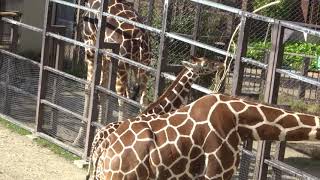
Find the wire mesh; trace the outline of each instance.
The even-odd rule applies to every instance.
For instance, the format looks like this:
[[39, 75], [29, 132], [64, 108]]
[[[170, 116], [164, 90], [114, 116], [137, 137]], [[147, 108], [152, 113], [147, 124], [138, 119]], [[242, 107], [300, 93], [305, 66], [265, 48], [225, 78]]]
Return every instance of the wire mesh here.
[[240, 158], [240, 164], [238, 168], [238, 170], [233, 177], [233, 179], [245, 180], [249, 179], [253, 179], [254, 170], [255, 164], [255, 157], [252, 156], [247, 153], [241, 153]]
[[98, 104], [99, 112], [99, 116], [98, 120], [101, 124], [105, 125], [111, 122], [124, 120], [127, 119], [136, 117], [140, 111], [139, 107], [138, 107], [118, 98], [111, 95], [108, 95], [104, 92], [100, 90], [98, 91], [99, 99], [99, 106]]
[[[309, 35], [305, 35], [300, 32], [289, 30], [284, 33], [288, 36], [285, 40], [285, 48], [284, 56], [282, 64], [282, 68], [292, 73], [303, 76], [307, 79], [311, 80], [315, 82], [320, 82], [320, 69], [319, 58], [320, 50], [317, 45], [320, 41], [319, 37]], [[304, 101], [305, 103], [314, 104], [320, 101], [320, 97], [319, 86], [296, 79], [294, 79], [285, 74], [281, 74], [281, 85], [279, 95], [280, 99], [288, 99], [300, 101]]]
[[47, 86], [45, 94], [45, 99], [49, 101], [50, 102], [65, 108], [80, 115], [83, 115], [84, 110], [85, 94], [85, 85], [83, 84], [59, 75], [49, 72], [48, 73]]
[[[43, 132], [48, 135], [64, 143], [77, 148], [83, 149], [85, 144], [85, 137], [86, 123], [80, 120], [73, 116], [53, 108], [45, 105], [43, 111], [44, 112], [43, 119], [44, 121], [42, 127], [41, 127]], [[77, 137], [79, 137], [78, 142], [74, 143], [76, 141]]]
[[38, 83], [39, 67], [36, 65], [27, 61], [18, 59], [4, 54], [0, 53], [0, 103], [0, 111], [4, 114], [24, 123], [25, 125], [32, 126], [34, 125], [36, 106], [36, 99], [37, 95]]

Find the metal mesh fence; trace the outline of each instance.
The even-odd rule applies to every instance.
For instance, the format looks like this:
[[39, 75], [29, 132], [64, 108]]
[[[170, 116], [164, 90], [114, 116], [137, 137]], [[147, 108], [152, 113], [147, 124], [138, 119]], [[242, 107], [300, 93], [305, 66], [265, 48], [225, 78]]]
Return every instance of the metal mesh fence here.
[[[44, 133], [66, 144], [70, 145], [74, 147], [83, 149], [85, 144], [85, 136], [86, 124], [79, 119], [73, 116], [48, 106], [45, 106], [43, 112], [44, 110], [44, 114], [43, 116], [44, 122], [42, 126], [42, 129]], [[79, 136], [78, 141], [77, 143], [74, 143], [78, 136]]]
[[0, 107], [1, 113], [11, 117], [20, 121], [28, 126], [33, 126], [35, 118], [36, 110], [36, 99], [37, 95], [38, 83], [39, 67], [36, 65], [30, 62], [12, 57], [2, 53], [0, 53], [0, 93], [1, 91], [0, 102], [1, 102]]
[[50, 72], [48, 73], [47, 86], [45, 95], [45, 99], [49, 101], [50, 102], [65, 108], [80, 115], [83, 115], [84, 108], [85, 94], [84, 96], [85, 89], [85, 85], [83, 84], [59, 75]]
[[[35, 117], [36, 100], [39, 70], [38, 66], [25, 64], [13, 58], [0, 54], [1, 58], [0, 70], [0, 93], [4, 95], [0, 97], [0, 101], [3, 102], [0, 106], [1, 113], [6, 114], [18, 120], [27, 122], [33, 125]], [[194, 34], [196, 22], [197, 5], [190, 1], [174, 1], [172, 9], [172, 20], [169, 32], [191, 39], [222, 49], [226, 49], [231, 35], [239, 20], [234, 14], [206, 7], [202, 11], [200, 19], [199, 32], [198, 36]], [[74, 147], [83, 150], [84, 146], [86, 125], [80, 118], [44, 104], [44, 122], [42, 126], [44, 133]], [[84, 114], [85, 94], [85, 85], [57, 74], [49, 72], [46, 84], [45, 100], [81, 116]], [[310, 49], [303, 49], [304, 54], [295, 50], [305, 46], [309, 47], [309, 43], [318, 44], [318, 38], [311, 38], [311, 42], [305, 41], [303, 33], [285, 33], [286, 37], [284, 64], [283, 68], [302, 75], [303, 69], [307, 69], [306, 76], [319, 82], [319, 70], [314, 68], [318, 53], [317, 46], [310, 45]], [[266, 62], [271, 46], [271, 35], [270, 24], [262, 21], [253, 20], [251, 24], [247, 57], [251, 58], [258, 62]], [[314, 85], [308, 85], [304, 82], [291, 78], [287, 75], [282, 75], [279, 102], [285, 97], [284, 104], [289, 103], [288, 99], [294, 99], [298, 98], [309, 101], [316, 105], [310, 108], [315, 112], [319, 112], [318, 107], [314, 102], [319, 102], [319, 87]], [[244, 79], [242, 83], [242, 92], [258, 100], [263, 94], [265, 74], [262, 68], [246, 63], [244, 73]], [[97, 87], [99, 116], [98, 121], [103, 124], [118, 120], [120, 108], [119, 99], [107, 93], [103, 87]], [[167, 45], [169, 64], [178, 64], [183, 60], [188, 60], [192, 48], [190, 44], [171, 38]], [[298, 8], [298, 1], [290, 1], [293, 6], [280, 5], [273, 10], [263, 11], [259, 14], [267, 15], [271, 12], [275, 14], [269, 16], [291, 21], [304, 22], [304, 17]], [[161, 27], [163, 1], [155, 1], [155, 8], [151, 25], [155, 27]], [[243, 155], [241, 160], [249, 162], [249, 168], [239, 172], [238, 179], [246, 179], [247, 174], [251, 179], [254, 162], [254, 157]], [[124, 101], [124, 110], [123, 119], [136, 116], [139, 110], [136, 106]], [[152, 40], [153, 61], [151, 66], [155, 66], [158, 58], [159, 46], [159, 35], [152, 34]], [[197, 48], [196, 55], [217, 58], [222, 57], [211, 51]], [[206, 87], [210, 87], [213, 77], [203, 77], [197, 83]], [[146, 20], [147, 11], [143, 8], [148, 7], [148, 1], [141, 1], [140, 11]], [[229, 74], [226, 80], [226, 92], [230, 92], [232, 73]], [[271, 1], [256, 0], [253, 5], [255, 9]], [[222, 3], [239, 8], [241, 3], [237, 1], [225, 1]], [[303, 67], [308, 55], [311, 65], [305, 68]], [[148, 87], [154, 87], [153, 78], [149, 78]], [[191, 94], [193, 100], [202, 95]], [[280, 172], [276, 171], [268, 173], [272, 176]], [[283, 172], [283, 179], [290, 176]], [[153, 94], [153, 89], [149, 88], [149, 93]], [[67, 37], [72, 37], [70, 31]], [[296, 49], [289, 50], [297, 45]], [[282, 1], [288, 4], [289, 1]], [[305, 113], [307, 110], [302, 109]]]
[[99, 94], [99, 112], [100, 112], [98, 120], [99, 122], [100, 123], [104, 125], [114, 121], [123, 120], [131, 118], [136, 117], [140, 111], [140, 108], [124, 100], [117, 98], [114, 96], [106, 94], [105, 89], [106, 88], [99, 87], [98, 96]]

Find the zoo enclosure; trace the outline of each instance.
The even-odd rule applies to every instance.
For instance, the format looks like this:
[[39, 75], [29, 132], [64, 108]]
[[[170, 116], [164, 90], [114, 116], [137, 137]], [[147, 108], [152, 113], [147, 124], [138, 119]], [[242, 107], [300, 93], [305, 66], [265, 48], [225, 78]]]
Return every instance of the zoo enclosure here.
[[[307, 83], [320, 88], [319, 80], [304, 77], [299, 74], [281, 68], [281, 62], [284, 46], [283, 41], [285, 29], [292, 29], [316, 36], [320, 36], [318, 31], [287, 22], [250, 13], [218, 3], [201, 0], [191, 0], [197, 6], [211, 7], [237, 15], [241, 18], [241, 26], [238, 39], [238, 47], [235, 55], [211, 44], [206, 44], [197, 39], [197, 32], [190, 37], [170, 30], [170, 20], [173, 5], [171, 1], [165, 0], [163, 6], [163, 17], [160, 29], [151, 26], [130, 21], [104, 12], [102, 19], [106, 16], [111, 16], [145, 29], [159, 37], [159, 60], [155, 68], [148, 67], [117, 55], [117, 45], [97, 43], [96, 47], [89, 47], [98, 50], [95, 56], [96, 81], [90, 82], [66, 73], [62, 71], [62, 58], [64, 43], [68, 43], [83, 47], [88, 47], [84, 43], [63, 36], [64, 32], [58, 28], [52, 28], [50, 21], [49, 3], [56, 3], [93, 12], [98, 12], [85, 7], [59, 0], [47, 0], [45, 8], [44, 29], [36, 28], [4, 16], [0, 20], [14, 25], [13, 27], [19, 26], [42, 33], [42, 44], [41, 62], [39, 63], [15, 54], [13, 48], [10, 52], [1, 48], [1, 70], [2, 94], [9, 94], [2, 97], [2, 102], [7, 102], [2, 105], [3, 114], [13, 117], [12, 121], [22, 126], [36, 131], [39, 136], [46, 138], [85, 158], [87, 157], [94, 132], [94, 127], [99, 126], [96, 119], [113, 119], [109, 117], [99, 116], [99, 111], [97, 99], [98, 94], [104, 93], [109, 97], [109, 104], [120, 98], [133, 105], [140, 108], [139, 104], [131, 100], [117, 96], [114, 92], [114, 78], [115, 64], [119, 60], [150, 71], [156, 78], [155, 93], [155, 98], [164, 87], [164, 77], [173, 80], [173, 76], [164, 71], [172, 71], [180, 66], [168, 64], [169, 51], [168, 46], [170, 40], [179, 41], [190, 45], [192, 54], [199, 48], [213, 52], [217, 55], [235, 57], [235, 65], [233, 71], [232, 87], [231, 91], [233, 95], [244, 95], [242, 85], [245, 85], [244, 79], [246, 74], [245, 65], [249, 64], [266, 71], [258, 75], [266, 74], [266, 80], [263, 84], [264, 102], [276, 104], [280, 80], [280, 73], [299, 81], [299, 83]], [[250, 25], [253, 21], [260, 21], [272, 24], [272, 45], [267, 64], [246, 57], [246, 53], [249, 39]], [[280, 153], [276, 160], [270, 160], [268, 151], [269, 143], [263, 143], [258, 151], [257, 162], [261, 164], [261, 169], [256, 169], [256, 178], [265, 179], [267, 165], [297, 177], [304, 177], [315, 178], [279, 162], [282, 158]], [[99, 78], [100, 58], [99, 54], [106, 54], [113, 57], [113, 64], [108, 88], [96, 86]], [[31, 119], [35, 116], [35, 126], [31, 125], [26, 127], [24, 121], [26, 117], [17, 116], [17, 108], [11, 105], [18, 106], [24, 104], [15, 96], [13, 92], [20, 94], [25, 100], [34, 103], [30, 106], [35, 108], [37, 113], [29, 115]], [[86, 138], [81, 146], [72, 146], [70, 142], [72, 138], [65, 136], [71, 133], [76, 134], [80, 128], [86, 129]], [[91, 89], [89, 92], [90, 100], [88, 117], [84, 115], [84, 106], [88, 103], [84, 102], [85, 86], [90, 84]], [[13, 70], [17, 71], [19, 66], [29, 71], [30, 79], [23, 80], [23, 74], [16, 76]], [[240, 178], [245, 180], [248, 164], [241, 162]], [[205, 93], [210, 93], [212, 90], [195, 85], [194, 88]], [[18, 84], [24, 81], [29, 81], [28, 87], [22, 87]], [[49, 52], [50, 46], [59, 49], [55, 52]], [[244, 151], [251, 158], [255, 156], [252, 152]], [[281, 177], [280, 173], [275, 173], [275, 177]], [[110, 48], [114, 53], [105, 50]], [[109, 105], [109, 109], [116, 108]], [[64, 129], [60, 126], [69, 126]], [[250, 149], [250, 144], [245, 147]], [[148, 1], [151, 5], [154, 1]], [[194, 20], [199, 22], [198, 17]], [[74, 126], [70, 131], [70, 126]], [[102, 23], [106, 21], [98, 21]]]

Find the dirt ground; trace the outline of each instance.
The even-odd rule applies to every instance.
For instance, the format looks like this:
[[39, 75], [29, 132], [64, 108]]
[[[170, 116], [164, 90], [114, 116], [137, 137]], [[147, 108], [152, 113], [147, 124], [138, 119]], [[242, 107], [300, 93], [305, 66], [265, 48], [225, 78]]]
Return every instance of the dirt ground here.
[[[55, 154], [48, 149], [39, 146], [28, 137], [19, 135], [7, 129], [0, 125], [0, 180], [55, 180], [59, 179], [64, 180], [82, 180], [85, 178], [86, 170], [78, 168], [69, 161]], [[311, 160], [310, 157], [295, 151], [290, 148], [287, 148], [286, 155], [286, 160], [290, 164], [315, 176], [320, 177], [320, 161]]]
[[59, 179], [64, 180], [82, 180], [85, 178], [86, 170], [78, 168], [69, 161], [55, 154], [49, 150], [45, 148], [39, 146], [34, 142], [30, 139], [25, 136], [22, 136], [12, 132], [4, 127], [0, 126], [0, 180], [55, 180]]

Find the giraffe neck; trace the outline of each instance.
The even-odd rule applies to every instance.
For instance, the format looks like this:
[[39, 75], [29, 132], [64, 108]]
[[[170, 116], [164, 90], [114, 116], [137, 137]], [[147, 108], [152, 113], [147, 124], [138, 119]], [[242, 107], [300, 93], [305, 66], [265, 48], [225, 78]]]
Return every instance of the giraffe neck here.
[[178, 109], [181, 105], [186, 104], [187, 100], [187, 96], [190, 90], [193, 83], [199, 76], [190, 69], [186, 68], [184, 68], [178, 75], [176, 79], [156, 101], [148, 106], [148, 108], [144, 110], [141, 114], [149, 115], [156, 114], [162, 114]]
[[311, 141], [320, 140], [320, 122], [319, 117], [311, 115], [300, 113], [294, 112], [290, 112], [283, 109], [273, 107], [267, 105], [254, 103], [240, 99], [235, 98], [222, 95], [219, 95], [219, 99], [222, 103], [226, 103], [231, 111], [235, 116], [238, 131], [241, 139], [246, 139], [251, 138], [255, 140], [265, 140], [296, 141], [307, 140]]

